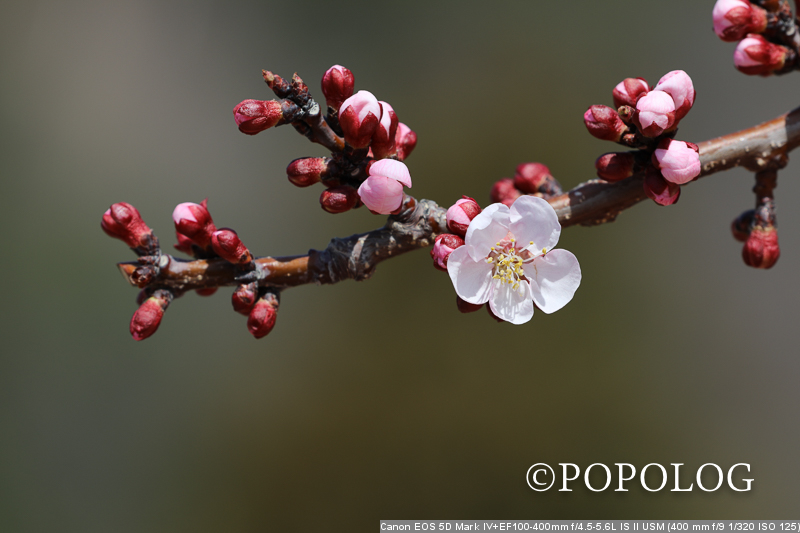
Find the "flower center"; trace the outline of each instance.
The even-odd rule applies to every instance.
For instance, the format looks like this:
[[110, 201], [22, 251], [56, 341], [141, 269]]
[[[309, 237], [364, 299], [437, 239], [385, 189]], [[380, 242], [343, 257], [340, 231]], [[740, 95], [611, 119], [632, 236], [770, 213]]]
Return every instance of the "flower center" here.
[[[499, 280], [501, 284], [511, 284], [513, 291], [519, 288], [521, 281], [526, 280], [523, 264], [532, 261], [534, 257], [528, 250], [528, 247], [516, 249], [516, 240], [514, 237], [506, 238], [496, 243], [492, 248], [485, 262], [493, 265], [493, 279]], [[533, 241], [529, 246], [533, 246]]]

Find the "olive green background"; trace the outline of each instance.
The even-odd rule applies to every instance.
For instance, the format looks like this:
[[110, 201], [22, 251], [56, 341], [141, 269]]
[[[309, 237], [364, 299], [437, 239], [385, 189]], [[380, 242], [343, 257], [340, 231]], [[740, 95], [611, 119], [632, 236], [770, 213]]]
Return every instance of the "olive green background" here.
[[[552, 316], [539, 313], [524, 327], [495, 323], [484, 312], [461, 316], [448, 277], [432, 268], [426, 250], [383, 263], [371, 281], [285, 291], [276, 329], [259, 342], [246, 333], [245, 318], [231, 311], [228, 288], [207, 299], [190, 294], [172, 303], [156, 336], [136, 344], [127, 333], [136, 293], [119, 275], [114, 263], [133, 259], [125, 245], [102, 234], [99, 218], [113, 201], [133, 203], [169, 250], [173, 242], [172, 209], [178, 202], [208, 200], [216, 223], [234, 228], [256, 255], [291, 255], [326, 246], [328, 239], [378, 227], [383, 219], [362, 210], [333, 216], [318, 208], [319, 186], [302, 190], [288, 184], [283, 169], [293, 158], [325, 154], [287, 127], [248, 137], [237, 132], [230, 110], [244, 98], [270, 99], [259, 70], [301, 74], [317, 96], [323, 71], [337, 62], [353, 70], [357, 85], [388, 101], [420, 138], [409, 161], [414, 195], [448, 205], [465, 193], [487, 204], [490, 185], [524, 161], [544, 161], [567, 189], [593, 176], [593, 160], [616, 146], [590, 137], [581, 116], [590, 104], [611, 104], [611, 88], [624, 77], [641, 76], [654, 83], [669, 70], [686, 69], [698, 91], [696, 106], [680, 125], [679, 139], [697, 142], [753, 125], [800, 105], [800, 75], [766, 79], [743, 76], [732, 67], [733, 44], [720, 42], [711, 30], [712, 1], [289, 2], [34, 0], [0, 6], [0, 221], [4, 230], [0, 305], [0, 531], [109, 532], [373, 530], [381, 518], [519, 519], [548, 518], [792, 518], [800, 508], [798, 305], [800, 250], [800, 189], [796, 162], [781, 173], [777, 197], [783, 255], [774, 269], [760, 272], [744, 266], [729, 221], [753, 204], [752, 176], [738, 169], [686, 186], [679, 204], [666, 209], [644, 202], [603, 227], [567, 229], [559, 245], [577, 254], [583, 271], [582, 285], [571, 304]], [[688, 477], [703, 463], [751, 463], [753, 491], [663, 492], [592, 493], [577, 483], [574, 492], [535, 493], [525, 485], [525, 471], [534, 463], [683, 463]]]

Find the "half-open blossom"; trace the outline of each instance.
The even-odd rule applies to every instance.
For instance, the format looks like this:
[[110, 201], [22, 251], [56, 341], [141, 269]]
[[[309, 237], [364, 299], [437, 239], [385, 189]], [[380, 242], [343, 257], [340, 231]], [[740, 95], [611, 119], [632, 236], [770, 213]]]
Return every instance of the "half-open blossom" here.
[[522, 195], [510, 208], [502, 204], [492, 204], [472, 220], [463, 246], [450, 253], [447, 265], [450, 276], [459, 297], [471, 304], [489, 303], [490, 309], [497, 317], [515, 324], [521, 324], [530, 320], [534, 313], [534, 304], [547, 314], [560, 309], [571, 300], [580, 283], [581, 273], [577, 258], [568, 251], [554, 248], [560, 236], [561, 227], [554, 209], [544, 199]]
[[398, 123], [395, 139], [395, 145], [397, 158], [401, 161], [405, 160], [408, 157], [415, 147], [417, 142], [417, 135], [406, 125], [402, 123]]
[[472, 198], [465, 196], [447, 210], [446, 215], [447, 226], [450, 231], [455, 234], [464, 237], [471, 222], [481, 211], [479, 204]]
[[626, 78], [615, 87], [612, 91], [612, 95], [615, 107], [619, 108], [624, 105], [634, 107], [639, 98], [649, 92], [650, 88], [647, 82], [642, 78]]
[[584, 113], [584, 122], [587, 129], [591, 135], [602, 140], [619, 141], [621, 137], [628, 129], [615, 110], [607, 106], [601, 105], [593, 105]]
[[663, 139], [653, 154], [652, 161], [667, 181], [680, 185], [687, 183], [699, 175], [701, 170], [699, 154], [699, 149], [696, 144], [668, 139]]
[[367, 148], [380, 122], [381, 116], [381, 105], [372, 93], [362, 90], [344, 101], [339, 111], [339, 119], [345, 139], [354, 149]]
[[783, 68], [788, 50], [782, 46], [774, 44], [768, 41], [760, 35], [756, 34], [749, 34], [746, 38], [739, 42], [734, 53], [734, 63], [737, 69], [742, 72], [749, 75], [757, 75], [768, 76], [774, 71]]
[[412, 184], [409, 171], [404, 163], [389, 159], [383, 159], [372, 164], [369, 169], [369, 176], [358, 189], [358, 193], [362, 201], [370, 211], [379, 214], [390, 214], [400, 208], [403, 198], [403, 185], [411, 188]]
[[340, 65], [334, 65], [324, 73], [321, 83], [323, 95], [324, 95], [328, 106], [338, 110], [346, 99], [353, 95], [354, 85], [354, 76], [350, 70]]
[[695, 100], [696, 93], [691, 78], [683, 70], [676, 70], [668, 73], [661, 78], [653, 91], [661, 91], [667, 93], [672, 97], [675, 108], [675, 122], [681, 120], [689, 111], [692, 107]]
[[636, 105], [637, 112], [636, 119], [643, 135], [650, 137], [656, 137], [660, 135], [674, 124], [675, 118], [675, 104], [673, 98], [665, 92], [658, 90], [654, 90], [639, 99]]
[[371, 143], [371, 149], [376, 159], [382, 159], [392, 154], [395, 150], [396, 136], [398, 125], [398, 118], [392, 107], [386, 102], [380, 101], [381, 111], [381, 117], [380, 122], [373, 136]]
[[733, 42], [743, 39], [748, 33], [761, 33], [766, 29], [767, 23], [766, 10], [752, 4], [746, 0], [717, 0], [712, 12], [714, 32], [724, 41]]
[[233, 110], [234, 118], [240, 131], [249, 135], [253, 135], [277, 125], [283, 116], [281, 104], [275, 100], [265, 101], [261, 101], [251, 99], [240, 102]]

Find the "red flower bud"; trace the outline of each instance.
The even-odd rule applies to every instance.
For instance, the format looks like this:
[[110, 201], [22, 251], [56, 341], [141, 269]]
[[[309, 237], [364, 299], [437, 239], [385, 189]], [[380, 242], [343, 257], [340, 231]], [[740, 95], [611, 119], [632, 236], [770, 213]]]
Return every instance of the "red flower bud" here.
[[744, 212], [735, 219], [733, 221], [731, 225], [731, 230], [734, 238], [740, 242], [746, 242], [750, 234], [753, 223], [755, 211], [752, 209]]
[[158, 328], [161, 322], [165, 310], [172, 299], [172, 295], [168, 291], [158, 290], [150, 297], [144, 301], [133, 315], [130, 325], [130, 333], [136, 341], [144, 340], [152, 335]]
[[403, 123], [398, 123], [398, 125], [395, 137], [395, 147], [398, 160], [403, 161], [408, 157], [415, 147], [417, 142], [417, 135]]
[[461, 313], [471, 313], [480, 310], [486, 304], [473, 304], [466, 301], [457, 296], [456, 300], [456, 304], [458, 309]]
[[200, 204], [188, 202], [177, 205], [173, 213], [173, 219], [176, 228], [176, 232], [181, 234], [188, 238], [203, 249], [210, 250], [211, 242], [211, 236], [216, 229], [210, 214], [207, 208], [207, 198]]
[[621, 153], [608, 153], [601, 156], [597, 159], [595, 164], [598, 176], [606, 181], [613, 182], [619, 181], [627, 178], [633, 175], [635, 170], [636, 162], [634, 155], [629, 152], [623, 152]]
[[553, 180], [550, 170], [546, 165], [536, 162], [529, 162], [517, 165], [514, 180], [514, 186], [523, 193], [532, 194], [540, 192], [540, 188], [548, 180]]
[[238, 286], [232, 295], [232, 305], [235, 312], [245, 315], [249, 315], [257, 300], [258, 296], [258, 287], [256, 283], [243, 284]]
[[270, 333], [275, 324], [279, 303], [277, 297], [271, 293], [267, 293], [256, 302], [251, 311], [248, 318], [247, 325], [249, 331], [256, 339], [260, 339]]
[[335, 214], [348, 211], [354, 207], [359, 199], [358, 192], [352, 186], [342, 186], [338, 187], [333, 187], [324, 191], [320, 197], [320, 204], [325, 211]]
[[440, 234], [435, 239], [434, 245], [430, 253], [431, 257], [434, 261], [434, 267], [445, 272], [447, 271], [447, 260], [452, 252], [459, 247], [464, 245], [464, 240], [459, 236], [451, 234]]
[[123, 202], [113, 204], [104, 214], [101, 223], [101, 227], [106, 234], [114, 238], [122, 240], [132, 248], [149, 248], [150, 242], [152, 238], [152, 230], [145, 224], [136, 208], [130, 204]]
[[746, 265], [756, 268], [768, 269], [775, 265], [780, 256], [780, 251], [778, 240], [777, 230], [773, 227], [764, 228], [757, 226], [752, 229], [746, 241], [742, 251], [742, 256]]
[[482, 211], [479, 205], [474, 199], [464, 196], [446, 211], [447, 228], [454, 234], [464, 237], [471, 221]]
[[306, 187], [315, 184], [328, 175], [328, 168], [329, 158], [302, 158], [296, 159], [289, 164], [287, 168], [287, 175], [290, 182], [299, 187]]
[[593, 105], [588, 109], [584, 115], [584, 122], [587, 129], [591, 135], [602, 140], [619, 141], [622, 136], [628, 129], [615, 110], [607, 106], [599, 105]]
[[750, 34], [739, 43], [734, 53], [734, 63], [737, 69], [746, 74], [767, 76], [783, 68], [788, 54], [787, 48], [771, 43], [759, 34]]
[[498, 202], [508, 206], [511, 206], [516, 199], [521, 196], [521, 192], [514, 187], [514, 180], [508, 178], [503, 178], [497, 181], [492, 187], [490, 195], [492, 202]]
[[227, 261], [234, 264], [246, 264], [252, 262], [252, 255], [239, 238], [234, 230], [226, 228], [213, 232], [211, 241], [213, 249], [218, 255]]
[[655, 202], [660, 205], [665, 206], [671, 205], [678, 202], [680, 194], [680, 186], [674, 183], [665, 180], [658, 170], [648, 166], [643, 184], [646, 195]]
[[242, 101], [233, 110], [234, 117], [240, 131], [249, 135], [255, 135], [278, 124], [283, 117], [283, 112], [281, 103], [275, 100], [265, 101], [261, 101], [251, 99]]
[[712, 13], [715, 33], [724, 41], [733, 42], [741, 40], [749, 33], [762, 33], [767, 27], [767, 11], [745, 0], [717, 0]]
[[612, 95], [615, 107], [628, 106], [635, 107], [637, 100], [642, 96], [648, 93], [650, 89], [646, 81], [642, 78], [626, 78], [615, 87], [612, 91]]
[[350, 70], [340, 65], [335, 65], [327, 70], [322, 79], [322, 91], [326, 99], [328, 107], [338, 110], [346, 99], [353, 95], [354, 87], [354, 76]]
[[373, 154], [376, 159], [382, 159], [395, 152], [396, 139], [396, 135], [398, 127], [398, 119], [392, 107], [386, 102], [380, 101], [381, 111], [381, 120], [372, 138], [371, 147]]

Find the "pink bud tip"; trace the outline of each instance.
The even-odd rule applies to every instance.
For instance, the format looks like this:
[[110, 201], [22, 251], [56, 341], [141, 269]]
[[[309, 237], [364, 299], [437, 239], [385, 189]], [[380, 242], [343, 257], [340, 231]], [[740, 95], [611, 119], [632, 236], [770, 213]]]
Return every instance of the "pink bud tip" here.
[[777, 232], [774, 228], [766, 228], [754, 227], [750, 233], [743, 248], [742, 254], [744, 262], [749, 266], [756, 268], [768, 269], [774, 266], [780, 257], [780, 251]]
[[173, 211], [173, 219], [176, 228], [176, 232], [183, 235], [202, 248], [208, 249], [211, 244], [211, 235], [216, 229], [210, 214], [207, 208], [207, 199], [200, 204], [188, 202], [179, 204]]
[[587, 129], [591, 135], [602, 140], [619, 141], [622, 135], [626, 132], [628, 128], [622, 121], [616, 111], [607, 106], [599, 105], [593, 105], [584, 113], [584, 122]]
[[353, 95], [354, 85], [354, 76], [350, 70], [340, 65], [334, 65], [323, 74], [322, 83], [322, 91], [328, 106], [338, 110], [346, 99]]
[[358, 192], [352, 187], [344, 185], [342, 186], [329, 188], [322, 192], [320, 199], [320, 203], [323, 209], [329, 213], [336, 214], [348, 211], [355, 207], [358, 201]]
[[268, 101], [261, 101], [249, 99], [241, 102], [233, 109], [234, 118], [241, 132], [249, 135], [253, 135], [277, 125], [283, 116], [280, 102], [272, 100]]
[[749, 33], [762, 33], [767, 27], [767, 16], [765, 10], [745, 0], [718, 0], [713, 9], [712, 14], [714, 31], [723, 41], [734, 42], [742, 39]]
[[654, 90], [664, 92], [668, 94], [672, 97], [675, 109], [675, 123], [680, 120], [687, 114], [694, 104], [696, 94], [691, 78], [683, 70], [676, 70], [668, 73], [660, 79]]
[[452, 233], [461, 237], [465, 236], [470, 223], [482, 210], [478, 204], [474, 199], [465, 196], [448, 209], [446, 213], [447, 227]]
[[154, 296], [145, 300], [133, 315], [130, 325], [130, 332], [134, 340], [138, 341], [146, 339], [156, 332], [161, 322], [167, 302], [160, 298]]
[[672, 97], [664, 91], [653, 90], [638, 100], [636, 107], [638, 112], [635, 120], [640, 128], [643, 135], [650, 137], [656, 137], [660, 135], [674, 124], [675, 118], [675, 104]]
[[612, 91], [612, 95], [615, 107], [619, 108], [624, 105], [634, 107], [639, 98], [649, 92], [650, 88], [646, 81], [642, 78], [626, 78], [615, 87]]
[[339, 120], [346, 141], [354, 148], [359, 149], [368, 147], [381, 119], [381, 105], [371, 92], [361, 90], [344, 101], [339, 111]]
[[447, 260], [452, 252], [459, 247], [464, 245], [464, 240], [459, 236], [451, 234], [441, 234], [436, 237], [433, 248], [430, 253], [433, 260], [434, 267], [439, 270], [447, 272]]
[[276, 321], [278, 304], [275, 296], [271, 294], [267, 294], [256, 302], [249, 314], [247, 324], [248, 329], [253, 336], [257, 339], [264, 337], [272, 331]]
[[769, 42], [762, 35], [750, 34], [738, 44], [734, 54], [734, 63], [737, 69], [746, 74], [767, 76], [771, 74], [775, 71], [783, 68], [787, 54], [787, 50], [783, 47]]
[[227, 261], [234, 264], [248, 264], [252, 259], [252, 255], [239, 238], [235, 231], [226, 228], [213, 232], [211, 240], [213, 250], [221, 257]]
[[503, 203], [504, 205], [511, 206], [517, 198], [521, 197], [521, 193], [514, 185], [514, 180], [507, 178], [502, 178], [493, 184], [490, 194], [491, 201], [495, 203]]
[[415, 147], [417, 142], [417, 135], [409, 127], [402, 123], [398, 123], [398, 126], [395, 138], [395, 142], [397, 158], [401, 161], [403, 161], [408, 157]]
[[597, 159], [595, 164], [598, 176], [606, 181], [613, 182], [619, 181], [627, 178], [633, 175], [636, 163], [634, 155], [628, 152], [623, 152], [619, 153], [608, 153], [604, 154]]
[[299, 187], [307, 187], [320, 181], [323, 177], [327, 176], [328, 170], [328, 159], [324, 158], [302, 158], [292, 161], [287, 168], [287, 175], [290, 182]]
[[659, 144], [652, 157], [653, 164], [660, 170], [663, 177], [668, 181], [675, 184], [680, 185], [687, 183], [697, 177], [701, 171], [701, 166], [698, 152], [685, 142], [668, 139], [663, 139]]
[[671, 205], [677, 202], [680, 196], [680, 186], [664, 179], [660, 173], [654, 167], [648, 167], [643, 184], [644, 190], [646, 195], [655, 202], [660, 205], [665, 206]]

